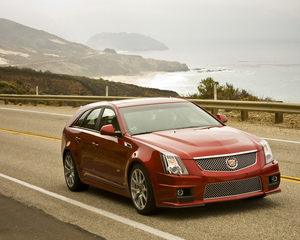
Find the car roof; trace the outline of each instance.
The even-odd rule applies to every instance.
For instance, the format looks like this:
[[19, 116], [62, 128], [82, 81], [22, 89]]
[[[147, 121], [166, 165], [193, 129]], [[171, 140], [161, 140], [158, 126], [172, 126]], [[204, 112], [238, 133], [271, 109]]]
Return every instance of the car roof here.
[[188, 102], [187, 100], [180, 98], [175, 98], [169, 97], [171, 98], [166, 98], [160, 97], [162, 98], [155, 97], [157, 98], [137, 98], [122, 100], [106, 101], [98, 102], [86, 105], [84, 108], [87, 109], [91, 108], [100, 107], [104, 105], [112, 105], [118, 108], [131, 107], [136, 106], [147, 105], [158, 104], [167, 103]]
[[119, 108], [136, 106], [147, 105], [158, 104], [167, 103], [186, 102], [187, 102], [187, 100], [179, 98], [175, 98], [169, 97], [171, 98], [137, 98], [124, 100], [112, 101], [111, 100], [110, 104], [114, 105]]

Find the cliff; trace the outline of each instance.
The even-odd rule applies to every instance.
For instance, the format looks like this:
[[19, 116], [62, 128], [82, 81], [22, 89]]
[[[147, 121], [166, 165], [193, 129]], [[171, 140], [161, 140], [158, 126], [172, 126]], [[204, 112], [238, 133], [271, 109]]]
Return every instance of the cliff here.
[[129, 56], [101, 51], [97, 51], [84, 45], [71, 42], [49, 33], [31, 28], [25, 26], [5, 19], [0, 19], [0, 66], [14, 66], [30, 68], [43, 71], [49, 71], [55, 73], [66, 74], [90, 77], [113, 75], [128, 75], [137, 74], [143, 71], [187, 71], [188, 67], [184, 64], [177, 62], [172, 62], [150, 59], [145, 59], [139, 56]]
[[108, 48], [112, 48], [117, 50], [138, 51], [161, 50], [168, 50], [168, 48], [165, 44], [154, 39], [148, 36], [145, 36], [141, 34], [136, 33], [132, 33], [128, 34], [123, 32], [124, 33], [103, 33], [97, 34], [93, 36], [87, 41], [86, 45], [94, 49], [101, 50]]

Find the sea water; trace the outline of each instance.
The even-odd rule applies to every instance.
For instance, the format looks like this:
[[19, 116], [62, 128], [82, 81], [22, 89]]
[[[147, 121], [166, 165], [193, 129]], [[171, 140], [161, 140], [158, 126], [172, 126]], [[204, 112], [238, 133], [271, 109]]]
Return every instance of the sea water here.
[[288, 103], [300, 103], [300, 39], [271, 39], [269, 40], [203, 40], [177, 43], [169, 46], [170, 50], [164, 51], [135, 52], [129, 54], [136, 54], [144, 57], [186, 63], [190, 70], [186, 72], [178, 72], [158, 74], [148, 81], [138, 84], [141, 86], [162, 89], [173, 90], [183, 96], [196, 93], [199, 82], [207, 77], [211, 77], [221, 85], [231, 83], [236, 88], [243, 89], [256, 96], [263, 98], [269, 97], [276, 101], [282, 101]]

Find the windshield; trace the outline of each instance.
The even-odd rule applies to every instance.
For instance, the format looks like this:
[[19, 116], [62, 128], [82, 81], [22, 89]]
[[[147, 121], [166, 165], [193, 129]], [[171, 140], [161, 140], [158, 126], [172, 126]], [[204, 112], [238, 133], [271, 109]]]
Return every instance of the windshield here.
[[120, 108], [121, 113], [126, 127], [129, 134], [132, 135], [148, 133], [166, 130], [188, 128], [203, 127], [224, 126], [200, 108], [193, 104], [189, 102], [185, 102], [183, 103], [176, 103], [158, 104], [148, 105]]

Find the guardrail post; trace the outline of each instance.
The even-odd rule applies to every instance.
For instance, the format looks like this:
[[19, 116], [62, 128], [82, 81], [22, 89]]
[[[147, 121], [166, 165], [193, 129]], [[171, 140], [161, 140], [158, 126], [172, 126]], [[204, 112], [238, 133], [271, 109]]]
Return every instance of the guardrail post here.
[[59, 106], [64, 106], [64, 102], [63, 101], [59, 101]]
[[73, 108], [79, 107], [78, 106], [78, 102], [77, 101], [73, 101]]
[[244, 121], [248, 120], [248, 111], [246, 110], [241, 110], [241, 120]]
[[217, 100], [217, 86], [218, 85], [214, 84], [214, 100]]
[[5, 105], [8, 105], [9, 104], [9, 100], [7, 99], [3, 100], [5, 101]]
[[218, 113], [219, 109], [212, 109], [211, 112], [215, 117]]
[[47, 100], [46, 103], [47, 106], [50, 106], [51, 105], [49, 100]]
[[278, 124], [283, 123], [283, 113], [275, 113], [275, 124]]

